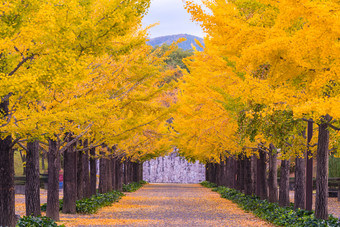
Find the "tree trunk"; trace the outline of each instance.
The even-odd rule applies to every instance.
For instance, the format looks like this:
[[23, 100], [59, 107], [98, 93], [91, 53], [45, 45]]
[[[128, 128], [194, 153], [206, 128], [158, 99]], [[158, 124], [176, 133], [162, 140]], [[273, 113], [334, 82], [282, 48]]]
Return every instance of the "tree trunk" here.
[[277, 175], [277, 153], [276, 149], [273, 144], [270, 144], [269, 161], [269, 169], [268, 182], [269, 196], [268, 201], [273, 203], [277, 203], [278, 201], [278, 194]]
[[116, 181], [116, 172], [115, 174], [116, 168], [116, 158], [114, 157], [112, 157], [111, 162], [111, 166], [112, 174], [111, 172], [112, 181], [111, 179], [112, 183], [112, 188], [113, 190], [117, 190]]
[[122, 191], [122, 170], [123, 166], [121, 160], [121, 158], [117, 158], [116, 161], [116, 172], [115, 170], [116, 177], [116, 181], [117, 189], [118, 191]]
[[245, 156], [244, 158], [242, 154], [240, 157], [241, 159], [239, 160], [240, 164], [239, 167], [240, 169], [239, 173], [240, 171], [240, 180], [239, 184], [240, 184], [239, 188], [241, 189], [238, 189], [242, 192], [244, 192], [245, 188], [245, 171], [244, 173], [245, 160], [244, 162]]
[[102, 194], [107, 192], [107, 174], [107, 160], [103, 157], [100, 158], [99, 171], [100, 173], [99, 178], [99, 187], [98, 192]]
[[289, 194], [289, 177], [290, 169], [289, 171], [290, 165], [290, 161], [288, 160], [282, 160], [281, 162], [280, 175], [280, 179], [279, 198], [279, 205], [283, 207], [289, 206], [290, 205]]
[[[64, 188], [63, 209], [63, 213], [67, 213], [74, 214], [76, 213], [77, 187], [77, 154], [74, 148], [74, 145], [71, 145], [64, 153]], [[69, 138], [70, 142], [72, 138]]]
[[328, 162], [329, 140], [329, 136], [328, 123], [330, 120], [330, 116], [326, 115], [322, 120], [322, 122], [319, 126], [318, 146], [317, 151], [317, 164], [316, 187], [316, 196], [315, 213], [315, 217], [319, 219], [328, 219]]
[[127, 159], [125, 159], [123, 167], [123, 182], [126, 186], [128, 183], [128, 163]]
[[139, 181], [142, 181], [143, 179], [143, 162], [140, 162], [139, 165], [139, 175], [140, 173]]
[[267, 186], [266, 179], [266, 153], [261, 149], [259, 149], [259, 158], [257, 161], [257, 174], [256, 172], [257, 178], [257, 188], [256, 192], [258, 196], [262, 199], [267, 199], [267, 191], [266, 184]]
[[303, 158], [298, 157], [296, 158], [295, 175], [295, 183], [294, 202], [294, 208], [296, 209], [298, 208], [305, 209], [305, 198], [306, 196], [305, 191], [306, 193], [305, 184], [305, 173], [306, 175], [305, 166], [305, 159]]
[[256, 155], [252, 155], [251, 160], [251, 166], [252, 176], [252, 180], [253, 188], [252, 186], [253, 192], [253, 194], [256, 194], [257, 182], [257, 157]]
[[244, 162], [244, 167], [245, 181], [244, 179], [245, 187], [245, 194], [248, 195], [252, 195], [254, 190], [253, 189], [252, 175], [251, 170], [251, 159], [247, 157], [245, 157]]
[[92, 148], [90, 151], [90, 156], [91, 154], [90, 161], [90, 195], [96, 195], [97, 191], [96, 190], [97, 179], [96, 166], [96, 155], [95, 148]]
[[205, 169], [206, 181], [210, 181], [209, 175], [210, 177], [209, 172], [209, 163], [206, 163], [205, 165]]
[[107, 162], [107, 192], [111, 192], [113, 190], [112, 185], [112, 172], [113, 174], [112, 165], [112, 157], [110, 156], [111, 157], [106, 160]]
[[56, 221], [59, 221], [59, 182], [60, 160], [60, 154], [57, 148], [57, 142], [53, 140], [49, 139], [49, 150], [47, 154], [48, 162], [48, 182], [47, 203], [46, 216], [51, 218]]
[[[313, 198], [313, 159], [311, 151], [309, 147], [307, 148], [306, 167], [306, 210], [312, 210]], [[313, 135], [313, 123], [311, 119], [309, 122], [308, 120], [307, 139], [307, 145], [309, 145]]]
[[85, 185], [84, 184], [84, 156], [83, 151], [76, 151], [77, 153], [77, 189], [77, 200], [80, 200], [84, 198]]
[[[10, 136], [4, 137], [4, 135], [1, 135], [0, 140], [0, 226], [7, 226], [11, 227], [16, 225], [15, 216], [15, 205], [14, 184], [14, 154], [10, 146], [12, 142], [12, 137]], [[0, 103], [0, 112], [6, 117], [9, 111], [8, 107], [10, 102], [8, 100]]]
[[[84, 193], [84, 197], [89, 198], [91, 195], [90, 179], [89, 166], [89, 151], [87, 150], [85, 150], [83, 157], [83, 168], [84, 172], [83, 177]], [[88, 141], [87, 138], [84, 142], [84, 148], [88, 148]]]
[[42, 151], [41, 156], [42, 170], [45, 170], [46, 169], [45, 164], [45, 152], [43, 152]]
[[27, 144], [26, 167], [26, 175], [25, 196], [26, 212], [26, 216], [39, 216], [41, 215], [40, 202], [40, 184], [39, 161], [39, 141], [36, 141], [32, 142], [28, 142]]

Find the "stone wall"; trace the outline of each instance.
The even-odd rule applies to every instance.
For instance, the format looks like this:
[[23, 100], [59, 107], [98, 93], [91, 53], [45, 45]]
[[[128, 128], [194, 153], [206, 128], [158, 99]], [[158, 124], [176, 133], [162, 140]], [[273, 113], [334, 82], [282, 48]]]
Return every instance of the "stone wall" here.
[[144, 162], [143, 167], [143, 179], [150, 183], [198, 183], [205, 180], [205, 166], [197, 161], [194, 163], [190, 163], [183, 158], [178, 156], [177, 152], [173, 152], [170, 156], [160, 157], [159, 158]]

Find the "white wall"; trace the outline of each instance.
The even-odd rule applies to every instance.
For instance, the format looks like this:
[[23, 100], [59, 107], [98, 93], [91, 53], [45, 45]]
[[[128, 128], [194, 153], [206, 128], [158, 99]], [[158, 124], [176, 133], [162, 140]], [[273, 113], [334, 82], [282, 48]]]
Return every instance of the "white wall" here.
[[143, 179], [150, 183], [198, 183], [205, 180], [205, 169], [204, 165], [196, 161], [196, 163], [190, 163], [183, 158], [178, 156], [177, 152], [173, 152], [170, 156], [160, 157], [159, 158], [144, 162], [143, 167]]

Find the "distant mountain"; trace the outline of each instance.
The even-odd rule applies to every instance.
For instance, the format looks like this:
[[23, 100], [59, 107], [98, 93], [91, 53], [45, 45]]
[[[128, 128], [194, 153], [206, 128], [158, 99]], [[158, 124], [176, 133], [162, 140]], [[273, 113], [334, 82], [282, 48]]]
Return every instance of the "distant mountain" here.
[[204, 47], [204, 43], [202, 38], [196, 36], [185, 34], [179, 34], [177, 35], [171, 35], [158, 37], [150, 39], [147, 43], [152, 46], [154, 47], [156, 46], [160, 46], [166, 43], [166, 44], [170, 44], [176, 41], [180, 38], [186, 38], [187, 40], [182, 42], [178, 44], [178, 47], [183, 49], [185, 50], [192, 49], [191, 43], [192, 44], [198, 49], [196, 50], [202, 51], [202, 48], [197, 45], [195, 41], [196, 38]]

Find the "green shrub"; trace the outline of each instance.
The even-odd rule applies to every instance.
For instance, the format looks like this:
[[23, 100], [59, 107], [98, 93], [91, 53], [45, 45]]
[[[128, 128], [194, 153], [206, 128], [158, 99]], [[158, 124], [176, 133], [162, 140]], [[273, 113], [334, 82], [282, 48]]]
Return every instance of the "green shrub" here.
[[207, 181], [202, 181], [200, 184], [205, 187], [209, 188], [213, 188], [217, 187], [217, 185], [211, 182]]
[[127, 185], [123, 184], [123, 192], [132, 192], [136, 191], [140, 188], [145, 184], [148, 182], [141, 180], [143, 181], [137, 182], [133, 182]]
[[[91, 214], [95, 213], [101, 208], [105, 206], [111, 205], [113, 203], [119, 200], [124, 194], [121, 192], [117, 191], [113, 191], [103, 194], [96, 194], [89, 198], [86, 198], [79, 200], [76, 201], [76, 211], [77, 213], [86, 214]], [[127, 185], [123, 185], [123, 191], [126, 192], [132, 192], [137, 190], [145, 184], [148, 183], [145, 181], [141, 181], [137, 183], [135, 182]], [[63, 199], [59, 200], [59, 210], [62, 211], [63, 205]], [[47, 204], [46, 203], [41, 206], [41, 211], [46, 211]]]
[[[277, 204], [268, 202], [268, 201], [259, 199], [257, 196], [252, 196], [246, 195], [234, 189], [224, 187], [222, 186], [212, 189], [222, 195], [221, 197], [228, 199], [238, 204], [244, 210], [253, 212], [257, 216], [274, 224], [280, 226], [288, 226], [292, 227], [309, 226], [340, 227], [340, 220], [330, 215], [329, 220], [316, 219], [313, 212], [300, 209], [294, 209], [293, 204], [289, 207], [281, 207]], [[209, 182], [201, 185], [210, 185]]]
[[[29, 226], [32, 227], [58, 227], [58, 226], [55, 222], [55, 221], [48, 217], [44, 216], [35, 217], [33, 216], [25, 216], [21, 218], [20, 218], [16, 226], [23, 227]], [[64, 227], [64, 225], [60, 225], [60, 227]]]

